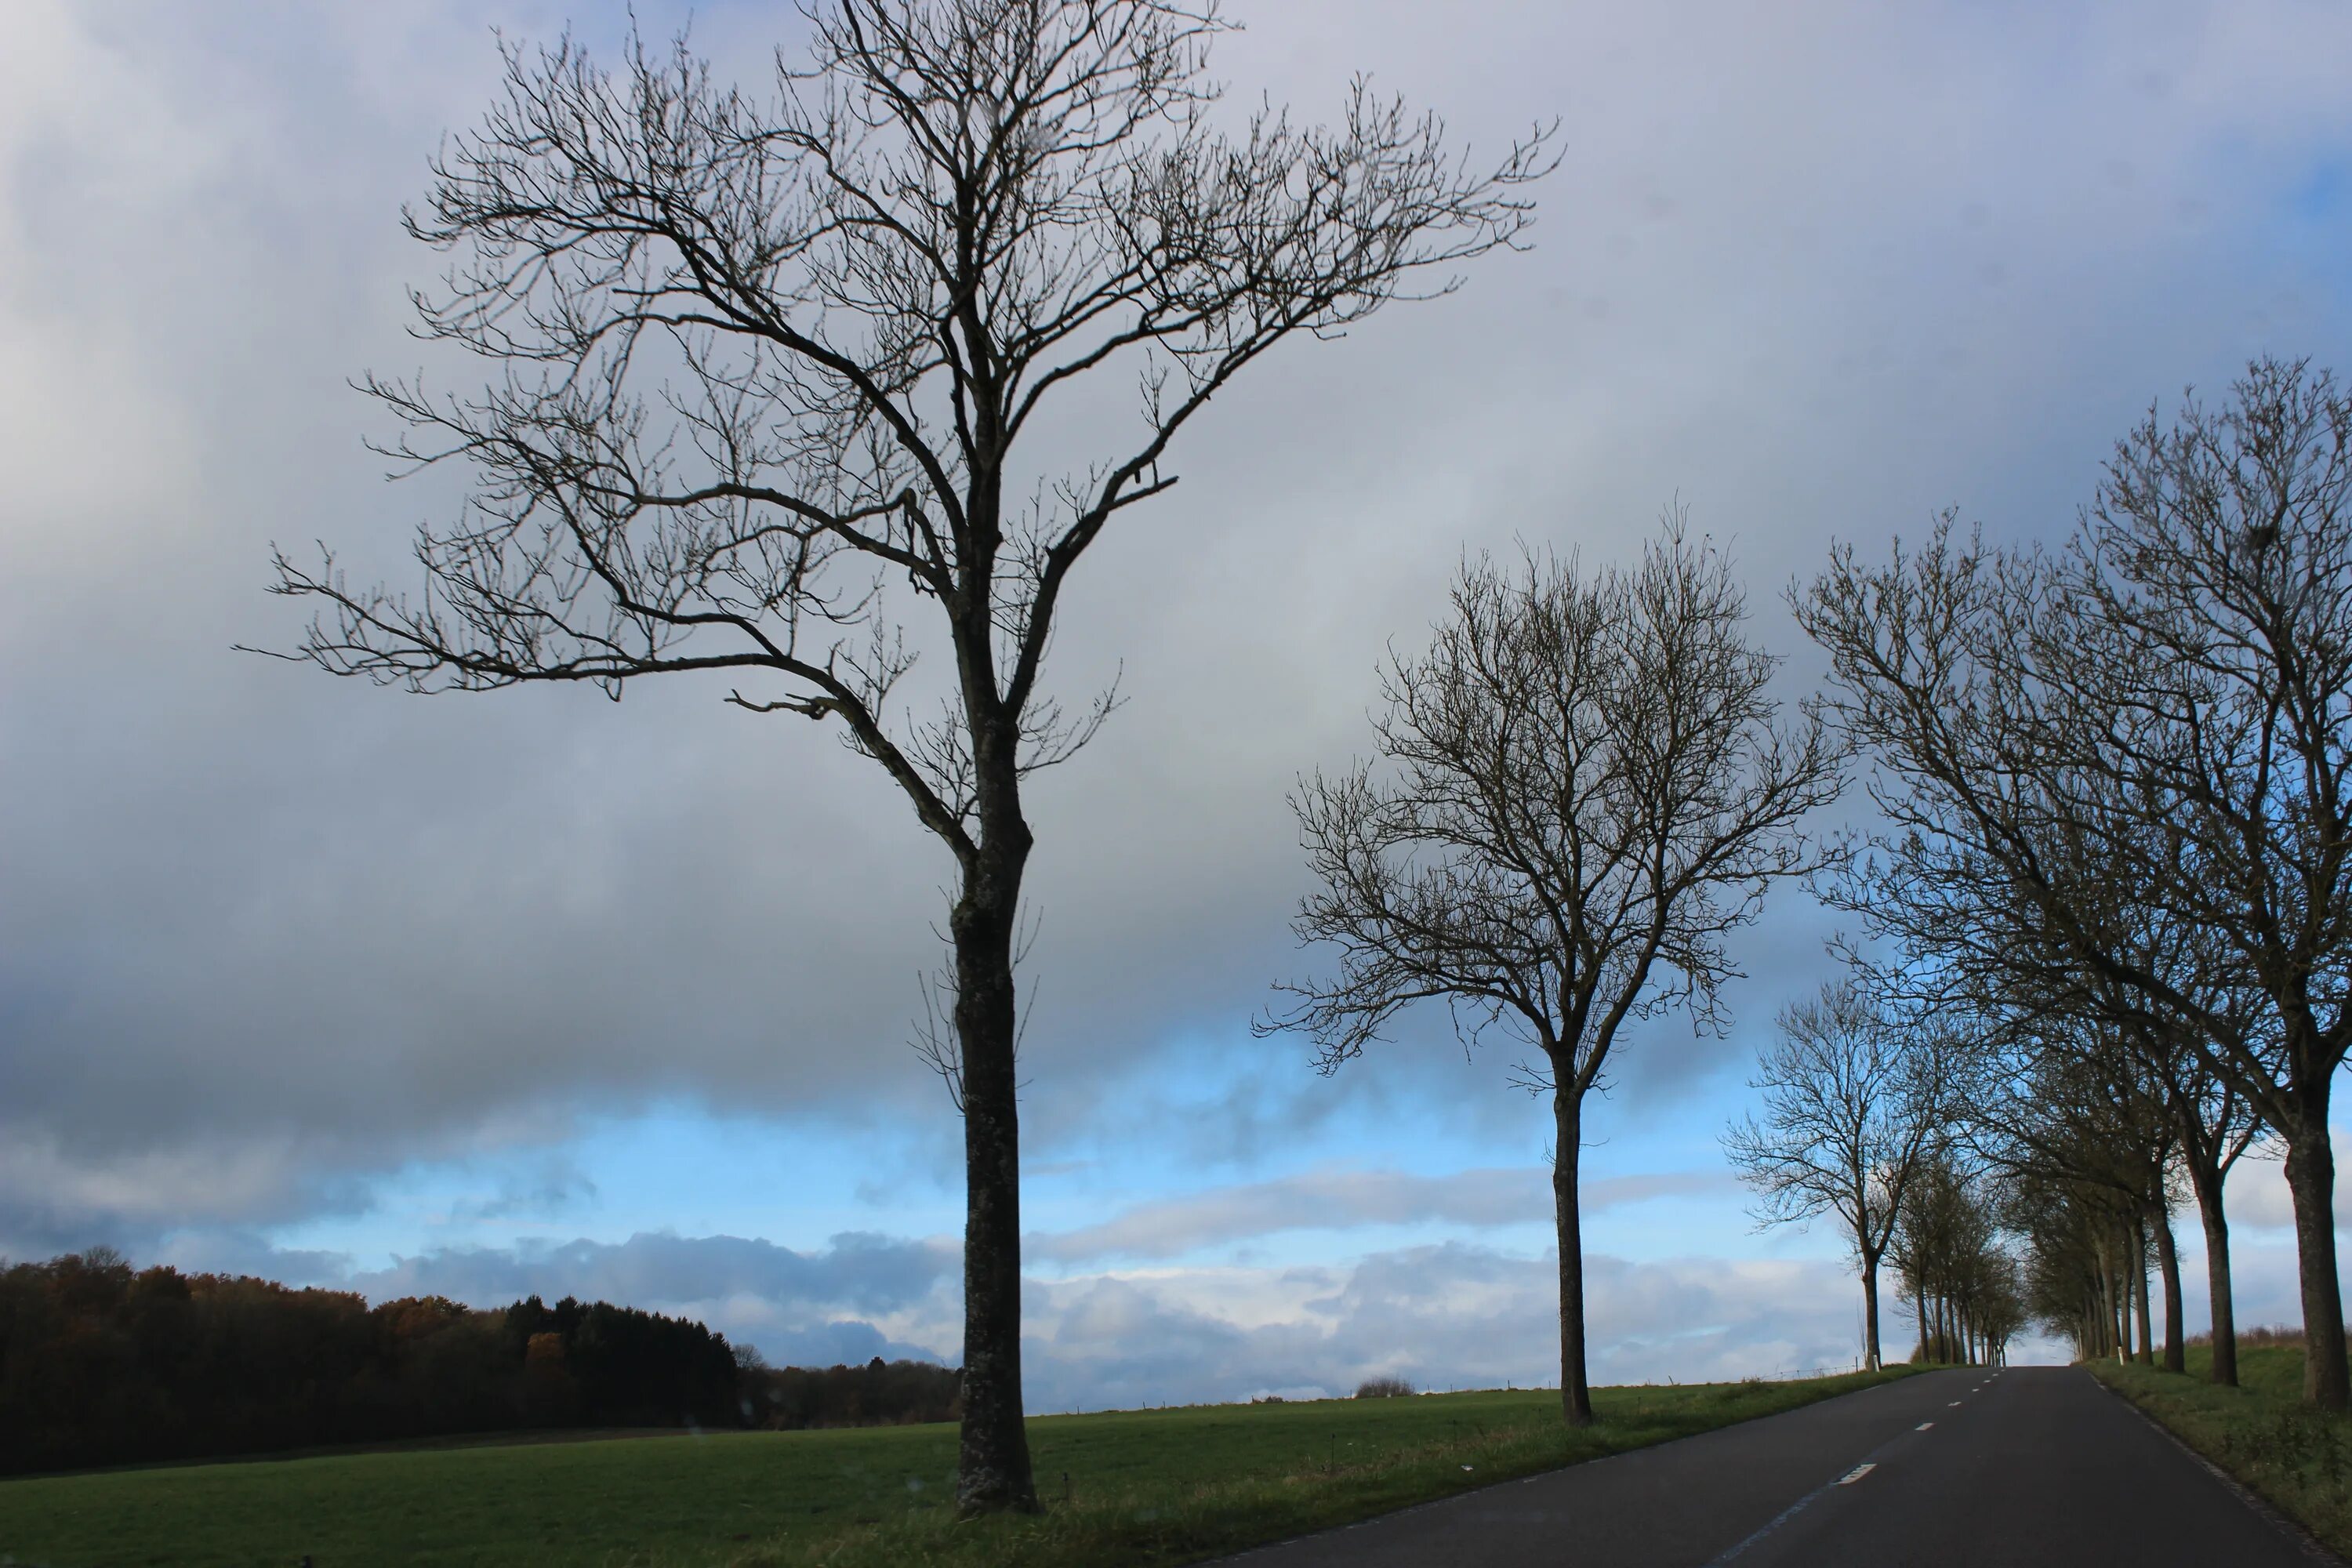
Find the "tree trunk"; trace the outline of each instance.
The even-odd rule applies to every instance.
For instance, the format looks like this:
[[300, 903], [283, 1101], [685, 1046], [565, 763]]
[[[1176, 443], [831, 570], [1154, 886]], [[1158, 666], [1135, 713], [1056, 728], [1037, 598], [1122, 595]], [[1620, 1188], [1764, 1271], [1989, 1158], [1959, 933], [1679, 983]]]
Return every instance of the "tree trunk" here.
[[2099, 1263], [2107, 1275], [2107, 1329], [2115, 1337], [2110, 1340], [2116, 1361], [2131, 1361], [2131, 1298], [2124, 1294], [2124, 1269], [2120, 1258], [2102, 1257]]
[[1877, 1272], [1879, 1260], [1875, 1256], [1864, 1253], [1862, 1264], [1864, 1307], [1864, 1369], [1872, 1372], [1881, 1368], [1881, 1354]]
[[1587, 1379], [1584, 1300], [1578, 1183], [1579, 1156], [1580, 1150], [1580, 1110], [1570, 1068], [1563, 1058], [1556, 1060], [1554, 1095], [1556, 1147], [1553, 1182], [1558, 1235], [1562, 1409], [1565, 1421], [1572, 1428], [1593, 1425], [1594, 1417]]
[[1918, 1350], [1916, 1359], [1922, 1363], [1933, 1361], [1928, 1336], [1928, 1310], [1927, 1294], [1923, 1286], [1915, 1290], [1915, 1304], [1918, 1325]]
[[2146, 1225], [2139, 1216], [2135, 1215], [2132, 1222], [2131, 1285], [2137, 1335], [2135, 1359], [2147, 1365], [2154, 1364], [2153, 1327], [2147, 1274], [2147, 1244]]
[[2305, 1094], [2303, 1116], [2289, 1142], [2284, 1169], [2294, 1203], [2305, 1345], [2305, 1402], [2324, 1409], [2343, 1411], [2352, 1400], [2352, 1388], [2347, 1388], [2347, 1360], [2333, 1215], [2334, 1164], [2326, 1122], [2327, 1075], [2322, 1075], [2317, 1092]]
[[2228, 1224], [2222, 1202], [2223, 1173], [2190, 1162], [2189, 1173], [2200, 1212], [2205, 1241], [2210, 1310], [2212, 1353], [2210, 1378], [2214, 1384], [2234, 1387], [2238, 1383], [2233, 1299]]
[[1030, 840], [1009, 775], [982, 791], [981, 853], [967, 866], [961, 894], [950, 917], [956, 967], [954, 1017], [966, 1137], [967, 1215], [964, 1253], [965, 1319], [957, 1509], [965, 1517], [1001, 1510], [1038, 1511], [1024, 1416], [1021, 1359], [1020, 1207], [1013, 942], [1020, 883]]
[[2168, 1212], [2159, 1205], [2152, 1209], [2148, 1221], [2155, 1234], [2164, 1298], [2165, 1332], [2163, 1364], [2166, 1370], [2176, 1373], [2185, 1373], [2185, 1348], [2181, 1284], [2176, 1240]]

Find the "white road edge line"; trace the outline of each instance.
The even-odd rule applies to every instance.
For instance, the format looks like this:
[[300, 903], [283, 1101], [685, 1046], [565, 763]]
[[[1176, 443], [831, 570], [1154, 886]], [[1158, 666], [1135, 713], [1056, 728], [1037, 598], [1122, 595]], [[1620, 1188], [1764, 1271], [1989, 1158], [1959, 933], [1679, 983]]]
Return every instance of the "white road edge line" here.
[[1866, 1462], [1858, 1466], [1839, 1479], [1840, 1486], [1854, 1484], [1876, 1468], [1874, 1463]]

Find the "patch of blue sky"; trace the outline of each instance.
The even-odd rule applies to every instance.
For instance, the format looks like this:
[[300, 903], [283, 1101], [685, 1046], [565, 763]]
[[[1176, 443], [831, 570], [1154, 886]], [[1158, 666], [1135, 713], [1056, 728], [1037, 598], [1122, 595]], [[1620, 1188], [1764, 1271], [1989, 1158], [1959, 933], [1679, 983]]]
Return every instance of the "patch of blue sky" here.
[[2352, 153], [2336, 153], [2318, 158], [2306, 166], [2299, 182], [2291, 188], [2284, 204], [2287, 214], [2301, 223], [2333, 230], [2340, 237], [2347, 228], [2352, 228]]
[[[590, 1117], [561, 1142], [411, 1164], [376, 1179], [367, 1205], [276, 1229], [269, 1238], [280, 1249], [337, 1253], [362, 1270], [434, 1250], [587, 1240], [616, 1243], [642, 1231], [747, 1237], [806, 1250], [845, 1230], [952, 1238], [962, 1226], [954, 1121], [947, 1107], [894, 1122], [721, 1115], [698, 1100], [668, 1100], [635, 1113]], [[1300, 1177], [1391, 1174], [1426, 1179], [1548, 1164], [1551, 1126], [1548, 1105], [1510, 1087], [1505, 1051], [1464, 1056], [1442, 1038], [1396, 1043], [1349, 1065], [1338, 1079], [1318, 1079], [1296, 1048], [1276, 1051], [1237, 1030], [1186, 1032], [1092, 1092], [1096, 1114], [1041, 1124], [1024, 1175], [1024, 1228], [1034, 1237], [1100, 1227], [1138, 1210]], [[1671, 1191], [1591, 1203], [1583, 1227], [1588, 1250], [1643, 1262], [1687, 1256], [1827, 1257], [1840, 1248], [1830, 1231], [1755, 1233], [1715, 1139], [1724, 1122], [1747, 1106], [1752, 1018], [1706, 1068], [1667, 1075], [1629, 1071], [1618, 1089], [1591, 1100], [1581, 1177], [1596, 1198], [1615, 1184], [1664, 1177]], [[1293, 1224], [1265, 1221], [1153, 1254], [1034, 1260], [1044, 1276], [1160, 1265], [1339, 1265], [1373, 1252], [1459, 1238], [1528, 1257], [1551, 1246], [1551, 1224], [1538, 1196], [1524, 1217], [1336, 1217], [1303, 1201]], [[1272, 1115], [1273, 1126], [1235, 1129], [1232, 1119]], [[1630, 1048], [1670, 1048], [1664, 1034]]]
[[929, 1203], [902, 1195], [883, 1216], [859, 1191], [875, 1166], [904, 1156], [889, 1133], [816, 1121], [789, 1122], [718, 1115], [693, 1102], [668, 1101], [637, 1113], [595, 1117], [563, 1142], [449, 1160], [416, 1162], [375, 1180], [372, 1204], [358, 1213], [324, 1216], [275, 1230], [270, 1239], [280, 1247], [341, 1252], [357, 1268], [382, 1267], [394, 1258], [445, 1248], [509, 1247], [522, 1241], [621, 1241], [639, 1232], [740, 1236], [807, 1249], [841, 1232], [883, 1229], [903, 1236], [946, 1234], [961, 1225], [951, 1194]]

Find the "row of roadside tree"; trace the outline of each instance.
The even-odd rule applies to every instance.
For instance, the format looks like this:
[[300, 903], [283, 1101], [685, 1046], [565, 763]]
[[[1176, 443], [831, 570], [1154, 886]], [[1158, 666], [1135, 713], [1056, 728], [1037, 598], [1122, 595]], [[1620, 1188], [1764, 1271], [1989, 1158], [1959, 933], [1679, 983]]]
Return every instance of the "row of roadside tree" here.
[[2060, 542], [2002, 550], [1943, 521], [1922, 545], [1872, 565], [1845, 547], [1794, 605], [1832, 672], [1818, 710], [1863, 764], [1878, 825], [1824, 855], [1815, 886], [1856, 922], [1846, 977], [1814, 1006], [1788, 1013], [1759, 1081], [1766, 1110], [1731, 1131], [1726, 1144], [1775, 1219], [1835, 1213], [1869, 1278], [1904, 1223], [1922, 1173], [1958, 1170], [1983, 1187], [1990, 1221], [2024, 1246], [2023, 1296], [2030, 1313], [2090, 1354], [2154, 1352], [2149, 1259], [2161, 1281], [2166, 1365], [2185, 1364], [2175, 1210], [2193, 1204], [2203, 1235], [2215, 1381], [2236, 1381], [2226, 1180], [2250, 1153], [2281, 1156], [2294, 1205], [2310, 1404], [2341, 1410], [2347, 1395], [2328, 1118], [2333, 1083], [2352, 1041], [2352, 401], [2326, 372], [2269, 358], [2253, 363], [2219, 408], [2188, 397], [2168, 425], [2152, 412], [2118, 443], [2095, 496]]
[[[445, 398], [418, 381], [368, 379], [404, 468], [469, 468], [468, 502], [414, 538], [415, 591], [278, 553], [275, 588], [317, 612], [290, 653], [330, 672], [425, 692], [715, 678], [740, 710], [832, 727], [953, 860], [929, 1055], [963, 1120], [966, 1189], [960, 1510], [1036, 1509], [1022, 1396], [1018, 959], [1034, 773], [1069, 762], [1118, 704], [1113, 691], [1055, 695], [1046, 669], [1057, 616], [1096, 541], [1173, 486], [1177, 437], [1277, 346], [1339, 336], [1393, 301], [1450, 292], [1457, 268], [1528, 242], [1534, 184], [1559, 161], [1550, 128], [1472, 163], [1431, 117], [1355, 84], [1332, 126], [1300, 126], [1270, 104], [1229, 121], [1208, 65], [1219, 9], [1141, 0], [832, 0], [808, 8], [808, 57], [756, 90], [728, 87], [680, 40], [595, 65], [574, 41], [508, 53], [505, 88], [474, 132], [449, 139], [408, 229], [446, 258], [439, 285], [415, 296], [422, 336], [481, 363], [480, 389]], [[1997, 1047], [2030, 1083], [2105, 1040], [2185, 1082], [2170, 1113], [2187, 1147], [2230, 1149], [2238, 1115], [2257, 1117], [2283, 1150], [2295, 1202], [2314, 1400], [2347, 1402], [2326, 1125], [2329, 1089], [2352, 1032], [2341, 983], [2351, 908], [2345, 710], [2352, 651], [2343, 404], [2326, 379], [2265, 361], [2226, 414], [2135, 431], [2070, 541], [2048, 551], [1997, 552], [1947, 530], [1877, 567], [1843, 550], [1795, 605], [1833, 668], [1822, 702], [1785, 716], [1726, 561], [1675, 521], [1636, 566], [1591, 574], [1532, 553], [1517, 572], [1470, 566], [1432, 649], [1394, 666], [1380, 763], [1303, 787], [1298, 813], [1320, 881], [1297, 926], [1338, 958], [1265, 1026], [1306, 1030], [1335, 1067], [1417, 1002], [1450, 1001], [1467, 1033], [1507, 1036], [1556, 1113], [1563, 1414], [1589, 1422], [1577, 1171], [1584, 1105], [1627, 1026], [1680, 1006], [1718, 1023], [1728, 938], [1786, 879], [1845, 888], [1896, 1003]], [[1838, 847], [1799, 831], [1864, 755], [1884, 830]], [[1104, 431], [1082, 458], [1026, 430]]]

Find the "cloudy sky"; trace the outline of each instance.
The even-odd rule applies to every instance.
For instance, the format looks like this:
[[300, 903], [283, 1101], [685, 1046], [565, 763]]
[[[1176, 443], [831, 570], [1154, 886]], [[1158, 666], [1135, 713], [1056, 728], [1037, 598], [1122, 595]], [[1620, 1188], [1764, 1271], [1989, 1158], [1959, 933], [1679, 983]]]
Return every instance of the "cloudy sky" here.
[[[606, 4], [199, 5], [16, 0], [0, 58], [0, 1253], [21, 1258], [107, 1241], [137, 1258], [484, 1301], [574, 1291], [699, 1314], [779, 1360], [956, 1352], [959, 1130], [941, 1090], [905, 1047], [949, 865], [893, 794], [804, 722], [740, 714], [709, 685], [418, 700], [231, 651], [296, 637], [298, 609], [264, 595], [268, 544], [333, 541], [360, 571], [399, 571], [410, 529], [455, 503], [435, 480], [387, 486], [362, 439], [387, 432], [349, 377], [457, 365], [405, 335], [404, 290], [436, 268], [396, 227], [442, 135], [474, 123], [498, 82], [493, 31], [611, 49], [626, 18]], [[1556, 1376], [1545, 1112], [1431, 1016], [1328, 1080], [1297, 1041], [1251, 1038], [1271, 982], [1312, 965], [1285, 927], [1304, 881], [1285, 790], [1363, 749], [1376, 660], [1423, 635], [1461, 552], [1523, 539], [1623, 560], [1672, 497], [1736, 552], [1794, 698], [1816, 671], [1780, 599], [1841, 538], [1877, 548], [1950, 505], [2007, 539], [2063, 529], [2135, 416], [2270, 351], [2352, 370], [2350, 15], [2326, 4], [1597, 5], [1240, 0], [1217, 69], [1234, 92], [1324, 116], [1356, 71], [1439, 111], [1475, 150], [1558, 115], [1565, 163], [1542, 189], [1536, 249], [1476, 266], [1461, 293], [1279, 354], [1187, 432], [1176, 491], [1128, 517], [1089, 559], [1055, 652], [1066, 690], [1121, 670], [1129, 701], [1089, 752], [1036, 784], [1034, 1006], [1024, 1058], [1032, 1406], [1051, 1409], [1347, 1386], [1376, 1371], [1446, 1387]], [[1662, 1021], [1629, 1040], [1584, 1163], [1598, 1379], [1767, 1373], [1850, 1361], [1858, 1306], [1833, 1236], [1754, 1232], [1716, 1146], [1774, 1009], [1823, 978], [1826, 917], [1791, 893], [1748, 935], [1727, 1037]], [[2242, 1322], [2293, 1317], [2292, 1250], [2274, 1170], [2240, 1182]], [[781, 5], [718, 2], [693, 18], [721, 73], [752, 79], [799, 26]], [[684, 12], [640, 5], [657, 36]]]

